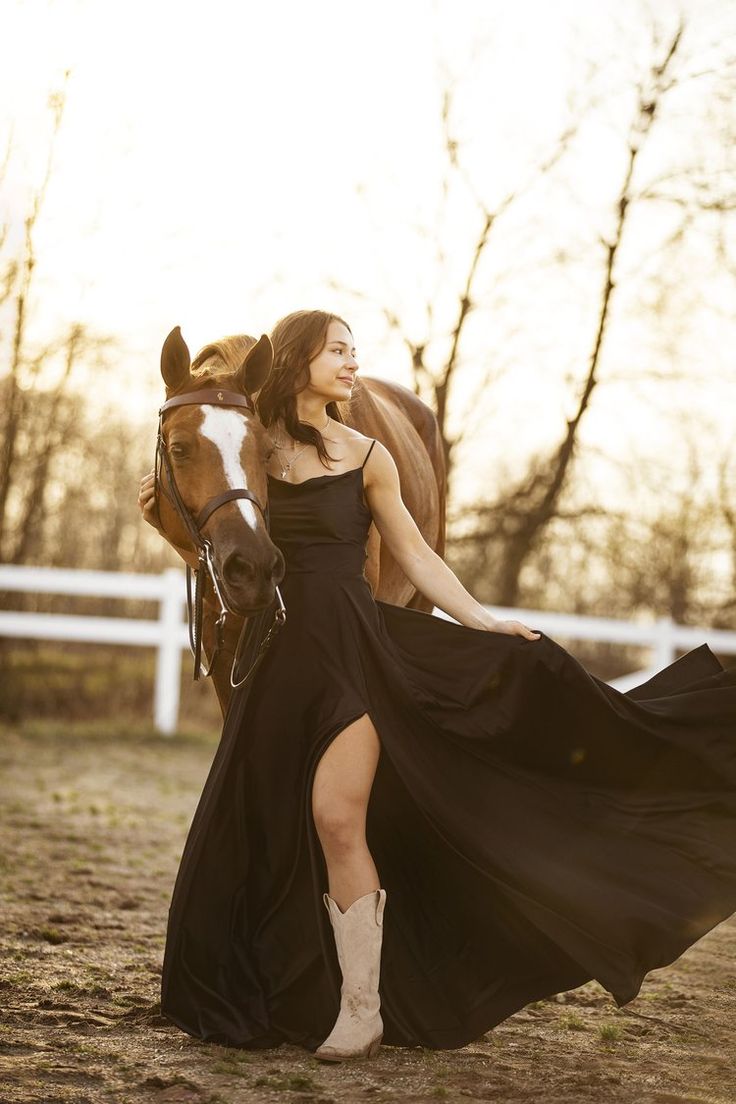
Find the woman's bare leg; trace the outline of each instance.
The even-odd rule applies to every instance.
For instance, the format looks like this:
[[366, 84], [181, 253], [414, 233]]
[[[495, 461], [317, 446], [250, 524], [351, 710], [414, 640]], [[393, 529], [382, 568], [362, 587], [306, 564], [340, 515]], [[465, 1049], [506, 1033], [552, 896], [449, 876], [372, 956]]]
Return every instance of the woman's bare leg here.
[[366, 841], [365, 833], [367, 806], [380, 752], [380, 742], [375, 728], [368, 714], [364, 714], [338, 734], [321, 757], [315, 772], [312, 794], [312, 812], [328, 870], [329, 894], [344, 913], [358, 898], [380, 887], [380, 879]]

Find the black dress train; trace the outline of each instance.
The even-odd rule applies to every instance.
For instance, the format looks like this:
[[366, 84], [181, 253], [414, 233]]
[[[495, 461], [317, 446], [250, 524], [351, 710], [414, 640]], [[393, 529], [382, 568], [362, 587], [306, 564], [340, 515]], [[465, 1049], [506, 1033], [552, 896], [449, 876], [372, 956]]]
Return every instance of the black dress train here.
[[[171, 902], [162, 980], [162, 1012], [180, 1028], [205, 1040], [256, 1049], [291, 1042], [314, 1050], [331, 1031], [339, 1010], [341, 977], [331, 927], [321, 896], [327, 885], [326, 867], [311, 813], [311, 785], [318, 758], [346, 724], [369, 712], [380, 738], [381, 752], [367, 812], [367, 841], [387, 893], [380, 988], [385, 1044], [455, 1049], [476, 1039], [526, 1003], [597, 979], [621, 1006], [636, 996], [646, 972], [669, 963], [736, 908], [736, 667], [725, 670], [705, 643], [624, 694], [594, 676], [546, 633], [536, 640], [472, 628], [374, 599], [363, 571], [370, 512], [364, 501], [362, 467], [293, 484], [269, 476], [271, 535], [288, 562], [282, 589], [288, 617], [250, 682], [232, 696], [217, 751], [188, 835]], [[272, 618], [272, 607], [249, 622], [250, 655]]]

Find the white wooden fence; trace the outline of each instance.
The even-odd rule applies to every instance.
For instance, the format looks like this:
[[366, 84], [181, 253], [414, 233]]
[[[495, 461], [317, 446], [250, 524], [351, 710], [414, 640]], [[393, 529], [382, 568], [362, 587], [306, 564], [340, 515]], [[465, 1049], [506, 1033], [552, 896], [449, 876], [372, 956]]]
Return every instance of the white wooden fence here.
[[[7, 565], [0, 565], [0, 592], [6, 591], [152, 600], [158, 602], [159, 616], [154, 620], [11, 611], [0, 611], [0, 636], [134, 646], [156, 647], [157, 655], [154, 700], [154, 723], [158, 730], [169, 735], [176, 730], [179, 711], [182, 653], [189, 646], [185, 617], [185, 576], [182, 570], [172, 569], [153, 575]], [[651, 666], [613, 680], [610, 684], [624, 691], [643, 681], [675, 659], [677, 649], [687, 650], [705, 642], [720, 654], [736, 654], [736, 632], [677, 625], [667, 617], [645, 624], [600, 617], [573, 615], [539, 610], [492, 606], [493, 615], [501, 619], [517, 619], [556, 638], [582, 639], [649, 646], [652, 650]], [[437, 609], [435, 615], [453, 620]]]
[[0, 611], [0, 636], [119, 645], [156, 647], [157, 653], [154, 699], [154, 724], [159, 731], [169, 734], [174, 732], [178, 722], [182, 650], [189, 647], [185, 618], [185, 576], [183, 571], [171, 568], [157, 575], [6, 565], [0, 565], [0, 591], [11, 591], [150, 600], [158, 602], [158, 618], [154, 620], [11, 611]]

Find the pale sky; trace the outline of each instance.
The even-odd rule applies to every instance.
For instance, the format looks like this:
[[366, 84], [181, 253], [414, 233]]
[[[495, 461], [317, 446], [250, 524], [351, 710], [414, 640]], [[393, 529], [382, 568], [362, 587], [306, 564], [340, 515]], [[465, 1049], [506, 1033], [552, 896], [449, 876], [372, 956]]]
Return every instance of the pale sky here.
[[[437, 221], [444, 162], [439, 118], [442, 73], [450, 73], [458, 89], [454, 123], [472, 184], [491, 206], [527, 178], [529, 165], [549, 154], [568, 119], [568, 96], [587, 91], [587, 64], [602, 69], [591, 83], [610, 90], [591, 117], [558, 185], [534, 208], [534, 195], [504, 222], [480, 286], [484, 305], [468, 328], [467, 368], [456, 412], [487, 364], [501, 377], [479, 409], [490, 457], [514, 467], [535, 444], [557, 440], [574, 399], [565, 377], [583, 379], [602, 276], [592, 225], [603, 223], [621, 177], [628, 103], [625, 78], [646, 54], [647, 38], [640, 25], [648, 10], [671, 22], [678, 3], [545, 0], [393, 0], [359, 4], [334, 0], [262, 3], [78, 0], [5, 2], [0, 102], [3, 147], [13, 133], [4, 200], [15, 239], [48, 153], [49, 97], [69, 68], [68, 98], [49, 191], [36, 239], [38, 263], [30, 333], [41, 340], [76, 318], [121, 343], [120, 369], [104, 390], [138, 417], [152, 415], [161, 396], [158, 363], [162, 339], [179, 323], [191, 350], [226, 333], [267, 331], [279, 316], [301, 307], [333, 308], [351, 320], [363, 372], [409, 382], [405, 351], [387, 329], [379, 306], [398, 312], [413, 335], [422, 336], [424, 301], [432, 300], [440, 320], [451, 317], [456, 289], [467, 265], [479, 219], [468, 193], [456, 188], [443, 221]], [[585, 424], [589, 439], [611, 451], [643, 446], [673, 465], [671, 415], [681, 408], [713, 416], [713, 443], [733, 436], [733, 278], [712, 272], [701, 286], [690, 271], [672, 276], [686, 285], [676, 356], [695, 382], [686, 388], [610, 383]], [[644, 317], [620, 313], [608, 353], [617, 372], [670, 364], [673, 357], [643, 305]], [[639, 280], [668, 226], [668, 213], [647, 208], [623, 257]], [[736, 31], [735, 4], [685, 3], [705, 40]], [[690, 149], [692, 119], [653, 146], [653, 162]], [[555, 249], [582, 257], [563, 277], [548, 265]], [[543, 235], [530, 237], [547, 204]], [[605, 462], [597, 470], [602, 483], [614, 478]], [[437, 236], [445, 249], [441, 265], [434, 261]]]

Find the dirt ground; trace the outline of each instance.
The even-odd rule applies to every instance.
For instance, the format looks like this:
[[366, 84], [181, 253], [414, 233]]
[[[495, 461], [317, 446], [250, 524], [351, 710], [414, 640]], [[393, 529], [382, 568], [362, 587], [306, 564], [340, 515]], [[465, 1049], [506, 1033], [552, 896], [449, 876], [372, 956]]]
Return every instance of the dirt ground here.
[[201, 1044], [162, 1020], [157, 1006], [165, 921], [170, 893], [187, 827], [214, 750], [213, 739], [191, 735], [168, 739], [120, 725], [120, 730], [29, 724], [2, 729], [2, 810], [0, 864], [2, 892], [2, 972], [0, 980], [0, 1102], [16, 1104], [138, 1104], [232, 1104], [280, 1099], [297, 1102], [470, 1101], [619, 1104], [736, 1104], [736, 918], [721, 924], [672, 966], [649, 975], [639, 997], [621, 1011], [597, 982], [526, 1008], [471, 1045], [459, 1051], [384, 1048], [368, 1062], [325, 1065], [295, 1046], [253, 1053]]

